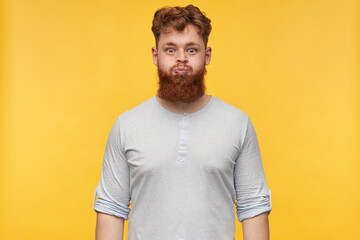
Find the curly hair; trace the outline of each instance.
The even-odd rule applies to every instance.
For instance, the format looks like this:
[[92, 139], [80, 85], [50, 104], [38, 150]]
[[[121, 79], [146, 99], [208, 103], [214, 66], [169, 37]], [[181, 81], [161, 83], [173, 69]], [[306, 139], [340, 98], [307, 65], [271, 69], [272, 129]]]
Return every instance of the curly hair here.
[[154, 18], [152, 24], [152, 31], [155, 37], [157, 47], [161, 33], [165, 33], [172, 29], [179, 31], [183, 31], [188, 24], [192, 24], [197, 27], [203, 39], [206, 48], [208, 39], [208, 38], [212, 28], [210, 19], [206, 17], [205, 13], [201, 11], [198, 7], [190, 5], [183, 7], [175, 6], [177, 7], [166, 7], [158, 9], [154, 14]]

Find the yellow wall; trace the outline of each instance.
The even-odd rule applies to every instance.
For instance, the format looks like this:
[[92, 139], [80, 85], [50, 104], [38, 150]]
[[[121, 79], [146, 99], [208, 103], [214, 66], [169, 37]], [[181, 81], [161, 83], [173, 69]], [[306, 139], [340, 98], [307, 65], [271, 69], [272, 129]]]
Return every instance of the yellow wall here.
[[[95, 213], [92, 208], [94, 192], [99, 179], [106, 139], [113, 123], [118, 115], [156, 94], [156, 68], [152, 65], [151, 51], [154, 41], [150, 28], [154, 10], [165, 5], [184, 5], [190, 1], [124, 1], [64, 0], [60, 1], [38, 0], [3, 0], [0, 4], [1, 79], [0, 84], [1, 143], [0, 180], [0, 239], [93, 239], [95, 229]], [[360, 141], [359, 20], [359, 2], [355, 0], [322, 1], [318, 0], [208, 1], [194, 1], [214, 22], [209, 44], [213, 47], [213, 59], [208, 68], [207, 83], [208, 93], [236, 106], [249, 114], [257, 131], [268, 185], [272, 191], [273, 211], [269, 216], [271, 239], [281, 240], [356, 239], [360, 222], [360, 161], [359, 145]], [[236, 239], [241, 239], [241, 224], [237, 223]]]

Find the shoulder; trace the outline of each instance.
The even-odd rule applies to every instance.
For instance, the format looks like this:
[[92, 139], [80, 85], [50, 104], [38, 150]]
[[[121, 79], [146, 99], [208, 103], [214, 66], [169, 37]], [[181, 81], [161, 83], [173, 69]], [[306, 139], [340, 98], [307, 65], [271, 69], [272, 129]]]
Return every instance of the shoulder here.
[[224, 118], [231, 120], [234, 120], [241, 123], [247, 124], [248, 118], [249, 120], [249, 115], [242, 110], [235, 106], [222, 100], [219, 98], [215, 97], [216, 107], [217, 112], [221, 114]]
[[125, 122], [133, 122], [137, 120], [143, 120], [149, 116], [154, 110], [155, 105], [154, 96], [146, 100], [140, 104], [134, 107], [133, 108], [122, 113], [118, 116], [118, 120], [124, 123]]

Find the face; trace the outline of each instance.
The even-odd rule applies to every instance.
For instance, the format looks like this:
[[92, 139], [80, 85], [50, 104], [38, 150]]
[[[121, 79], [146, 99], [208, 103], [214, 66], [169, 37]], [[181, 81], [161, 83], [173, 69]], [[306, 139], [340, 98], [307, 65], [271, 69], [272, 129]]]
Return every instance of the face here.
[[168, 31], [165, 33], [161, 33], [158, 44], [158, 48], [152, 48], [153, 58], [154, 64], [158, 66], [159, 82], [158, 96], [166, 100], [174, 102], [185, 102], [189, 103], [195, 101], [203, 95], [205, 90], [204, 79], [204, 75], [206, 72], [205, 65], [210, 64], [211, 54], [211, 47], [206, 48], [203, 40], [196, 27], [192, 25], [187, 25], [184, 30], [180, 32], [175, 30]]
[[167, 73], [173, 75], [191, 75], [201, 70], [210, 63], [211, 55], [211, 48], [209, 47], [205, 49], [205, 45], [203, 40], [196, 27], [188, 24], [182, 32], [172, 30], [166, 33], [161, 33], [158, 44], [158, 48], [152, 48], [152, 51], [154, 64]]

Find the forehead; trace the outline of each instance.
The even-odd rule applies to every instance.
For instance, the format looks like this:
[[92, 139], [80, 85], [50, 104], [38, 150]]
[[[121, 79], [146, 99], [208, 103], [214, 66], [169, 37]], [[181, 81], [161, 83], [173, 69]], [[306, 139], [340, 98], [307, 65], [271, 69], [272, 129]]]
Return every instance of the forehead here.
[[204, 45], [204, 43], [201, 35], [200, 34], [198, 29], [194, 26], [190, 24], [185, 27], [183, 31], [178, 31], [172, 28], [168, 28], [161, 32], [158, 45], [162, 45], [170, 43], [169, 42], [181, 45], [182, 44], [186, 44], [190, 42], [192, 42], [200, 45]]

